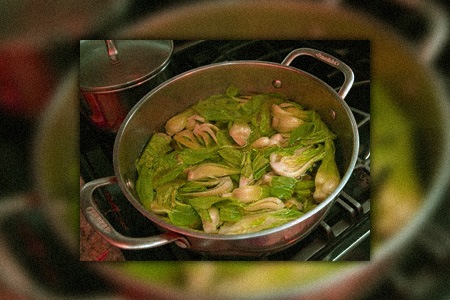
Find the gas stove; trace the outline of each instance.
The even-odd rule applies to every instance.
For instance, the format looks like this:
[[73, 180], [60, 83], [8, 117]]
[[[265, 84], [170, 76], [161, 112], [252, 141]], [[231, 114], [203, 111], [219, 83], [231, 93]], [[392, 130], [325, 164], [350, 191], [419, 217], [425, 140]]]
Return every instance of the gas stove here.
[[[280, 63], [287, 54], [294, 49], [305, 47], [321, 50], [337, 57], [352, 68], [355, 75], [355, 82], [345, 100], [350, 107], [357, 122], [360, 138], [360, 150], [357, 163], [349, 180], [327, 215], [311, 234], [288, 248], [273, 254], [263, 255], [257, 260], [280, 261], [297, 261], [320, 260], [324, 261], [347, 260], [370, 260], [370, 70], [370, 42], [366, 40], [309, 40], [305, 41], [293, 40], [210, 40], [208, 41], [176, 41], [172, 58], [167, 71], [173, 76], [204, 65], [226, 61], [245, 60], [256, 60]], [[114, 175], [112, 157], [115, 134], [100, 130], [93, 125], [84, 114], [80, 111], [80, 170], [81, 176], [85, 182], [99, 178]], [[128, 201], [117, 186], [102, 188], [96, 195], [97, 203], [101, 211], [118, 232], [131, 237], [143, 237], [153, 235], [160, 232], [152, 222], [140, 214]], [[215, 260], [241, 260], [249, 258], [235, 257], [210, 257], [178, 247], [173, 244], [146, 250], [122, 250], [125, 260], [147, 260], [182, 261]], [[311, 58], [307, 57], [295, 60], [291, 66], [307, 71], [338, 90], [343, 81], [343, 75], [335, 69]]]

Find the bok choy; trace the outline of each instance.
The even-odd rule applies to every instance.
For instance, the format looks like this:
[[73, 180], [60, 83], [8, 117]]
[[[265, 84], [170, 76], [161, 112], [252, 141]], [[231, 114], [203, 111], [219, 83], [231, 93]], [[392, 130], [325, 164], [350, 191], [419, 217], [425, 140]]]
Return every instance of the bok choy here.
[[162, 132], [154, 133], [135, 164], [138, 175], [136, 190], [144, 207], [172, 224], [208, 233], [223, 234], [240, 234], [268, 229], [296, 219], [328, 197], [339, 183], [340, 179], [335, 157], [334, 140], [337, 136], [330, 131], [317, 112], [309, 110], [279, 94], [240, 95], [238, 87], [230, 86], [224, 94], [213, 95], [196, 103], [167, 121]]

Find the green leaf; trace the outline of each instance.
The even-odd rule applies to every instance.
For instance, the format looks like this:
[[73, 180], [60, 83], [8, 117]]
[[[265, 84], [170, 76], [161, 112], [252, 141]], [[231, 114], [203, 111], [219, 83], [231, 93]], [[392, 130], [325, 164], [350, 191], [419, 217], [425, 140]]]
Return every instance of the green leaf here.
[[148, 168], [142, 168], [139, 174], [138, 178], [136, 182], [136, 190], [139, 196], [140, 202], [142, 203], [143, 207], [149, 210], [150, 210], [150, 205], [152, 202], [154, 198], [154, 191], [152, 182], [153, 174], [152, 170]]
[[175, 225], [180, 226], [191, 227], [189, 228], [197, 229], [201, 228], [202, 223], [201, 219], [196, 210], [189, 205], [179, 205], [174, 206], [176, 207], [168, 213], [170, 221]]
[[199, 163], [205, 160], [213, 158], [217, 156], [218, 147], [207, 147], [203, 148], [193, 149], [187, 148], [185, 149], [178, 154], [178, 157], [184, 164], [189, 165], [194, 165]]
[[249, 152], [244, 152], [244, 156], [243, 158], [241, 171], [241, 175], [247, 178], [249, 178], [252, 176], [253, 172], [252, 165], [251, 156]]
[[230, 201], [226, 201], [218, 203], [216, 205], [219, 209], [219, 216], [221, 221], [224, 222], [235, 222], [239, 220], [243, 217], [244, 212], [243, 214], [242, 206], [234, 202]]
[[303, 205], [302, 212], [305, 213], [311, 210], [317, 206], [317, 205], [313, 198], [312, 197], [308, 197], [310, 198], [301, 199], [303, 203]]
[[274, 94], [262, 94], [258, 95], [252, 96], [252, 100], [256, 102], [257, 100], [260, 104], [260, 108], [251, 119], [252, 123], [256, 129], [258, 129], [260, 136], [269, 136], [273, 135], [276, 131], [272, 128], [271, 123], [272, 120], [271, 111], [272, 104], [277, 104], [281, 103], [286, 100], [280, 95]]
[[[230, 86], [225, 94], [211, 96], [196, 103], [193, 107], [196, 112], [203, 117], [211, 121], [232, 121], [234, 122], [238, 120], [247, 122], [252, 120], [256, 122], [257, 125], [263, 125], [265, 131], [270, 131], [270, 107], [272, 103], [282, 102], [284, 98], [280, 95], [276, 94], [261, 94], [253, 96], [249, 100], [237, 98], [239, 92], [236, 87]], [[260, 112], [263, 107], [263, 111], [259, 118], [253, 119]]]
[[311, 121], [300, 126], [293, 130], [289, 140], [289, 145], [292, 145], [298, 142], [303, 145], [309, 145], [314, 144], [321, 143], [329, 139], [335, 139], [336, 135], [331, 131], [323, 121], [318, 113], [314, 111], [306, 111], [309, 113]]
[[311, 198], [312, 194], [312, 190], [308, 189], [303, 189], [305, 190], [295, 190], [295, 194], [297, 199], [301, 201], [301, 200], [306, 199], [307, 199]]
[[183, 173], [185, 166], [181, 163], [180, 163], [176, 157], [176, 153], [172, 152], [168, 154], [154, 159], [153, 168], [154, 168], [153, 183], [155, 187], [163, 185], [175, 179]]
[[300, 180], [296, 182], [295, 186], [295, 190], [299, 190], [310, 189], [314, 188], [315, 185], [313, 180]]
[[228, 132], [228, 121], [225, 126], [226, 126], [226, 129], [221, 129], [216, 133], [217, 143], [218, 141], [218, 146], [222, 147], [226, 147], [233, 146], [234, 148], [235, 143], [233, 139], [231, 137]]
[[271, 195], [280, 199], [285, 200], [286, 200], [292, 197], [297, 180], [294, 178], [282, 176], [274, 176], [271, 181]]
[[239, 234], [255, 232], [279, 226], [297, 218], [301, 216], [303, 213], [296, 210], [282, 209], [283, 210], [264, 212], [263, 213], [249, 214], [245, 215], [239, 220], [234, 223], [227, 223], [222, 226], [219, 230], [219, 234]]
[[241, 165], [243, 158], [243, 151], [235, 148], [228, 147], [224, 147], [226, 148], [223, 148], [218, 151], [219, 155], [233, 167], [239, 168]]
[[268, 152], [266, 151], [259, 151], [255, 149], [254, 150], [253, 152], [254, 158], [252, 162], [253, 175], [255, 180], [259, 180], [266, 172], [270, 170], [270, 166], [268, 156]]
[[295, 185], [294, 191], [295, 195], [295, 196], [299, 201], [303, 201], [304, 199], [309, 198], [308, 199], [312, 197], [312, 192], [315, 186], [315, 184], [313, 180], [299, 180]]
[[188, 181], [196, 180], [200, 180], [208, 178], [213, 178], [222, 177], [234, 174], [239, 174], [240, 172], [239, 168], [235, 168], [221, 164], [215, 163], [202, 163], [204, 164], [197, 165], [193, 167], [188, 170]]
[[155, 190], [156, 192], [154, 200], [155, 201], [160, 205], [158, 206], [164, 207], [168, 209], [172, 209], [176, 204], [176, 200], [177, 192], [178, 188], [183, 184], [183, 181], [176, 181], [168, 183], [157, 187], [156, 188]]
[[211, 222], [212, 220], [212, 219], [209, 213], [208, 209], [203, 209], [195, 208], [200, 217], [202, 221], [202, 224], [206, 222]]
[[251, 97], [247, 102], [245, 102], [240, 109], [241, 109], [241, 113], [242, 117], [245, 121], [250, 121], [260, 110], [263, 102], [266, 97], [258, 96], [259, 95]]
[[308, 122], [299, 126], [291, 132], [289, 139], [288, 145], [291, 146], [296, 143], [296, 142], [301, 140], [309, 135], [313, 132], [315, 127], [314, 123]]
[[193, 192], [200, 192], [205, 191], [207, 190], [207, 186], [198, 182], [194, 181], [190, 181], [186, 183], [178, 189], [178, 194], [180, 195]]
[[136, 163], [137, 171], [143, 166], [152, 167], [154, 160], [164, 155], [172, 150], [172, 148], [170, 145], [172, 139], [167, 134], [159, 133], [153, 134]]
[[201, 116], [210, 121], [230, 121], [240, 119], [240, 113], [239, 108], [241, 104], [236, 100], [225, 95], [217, 95], [198, 101], [193, 107], [196, 112]]
[[227, 198], [225, 198], [218, 196], [209, 196], [205, 197], [197, 197], [189, 199], [186, 200], [187, 203], [193, 207], [197, 209], [208, 209], [213, 205], [219, 202], [227, 200]]
[[231, 98], [232, 98], [236, 97], [239, 93], [239, 89], [235, 86], [234, 85], [230, 85], [227, 89], [225, 95]]

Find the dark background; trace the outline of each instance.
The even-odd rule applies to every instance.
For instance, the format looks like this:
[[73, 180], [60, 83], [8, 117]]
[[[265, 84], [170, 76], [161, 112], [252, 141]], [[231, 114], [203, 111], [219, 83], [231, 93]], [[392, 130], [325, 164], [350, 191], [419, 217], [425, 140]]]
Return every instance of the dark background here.
[[[82, 35], [70, 37], [62, 35], [60, 39], [53, 39], [44, 47], [31, 48], [25, 43], [18, 42], [22, 37], [15, 36], [13, 32], [1, 36], [0, 45], [0, 201], [16, 195], [30, 195], [33, 188], [33, 167], [32, 154], [36, 127], [41, 120], [41, 114], [46, 107], [52, 94], [58, 82], [69, 68], [78, 64], [78, 54], [79, 38], [102, 38], [110, 29], [133, 22], [145, 17], [148, 13], [182, 3], [188, 3], [193, 1], [137, 1], [129, 1], [128, 9], [122, 16], [113, 22], [106, 20], [102, 26], [87, 27]], [[390, 8], [390, 1], [349, 0], [343, 2], [358, 7], [367, 6], [369, 12], [385, 20], [395, 28], [403, 24], [408, 24], [407, 29], [402, 29], [403, 33], [414, 38], [423, 34], [422, 30], [423, 20], [419, 17], [411, 16]], [[66, 292], [79, 287], [81, 282], [86, 290], [92, 289], [91, 274], [79, 273], [76, 268], [76, 263], [69, 260], [66, 265], [57, 268], [63, 275], [59, 281], [50, 274], [47, 278], [53, 278], [54, 282], [62, 284], [57, 287]], [[450, 85], [450, 40], [434, 65]], [[12, 232], [23, 228], [29, 220], [25, 217], [21, 219], [11, 220], [2, 225], [1, 230]], [[44, 256], [55, 255], [49, 249], [58, 248], [58, 243], [46, 245], [36, 244], [34, 248], [39, 250], [38, 255]], [[14, 15], [14, 9], [2, 12], [7, 20], [21, 19]], [[42, 10], [38, 5], [32, 13], [51, 16], [55, 12]], [[450, 12], [450, 0], [435, 0], [445, 8]], [[29, 22], [26, 18], [22, 21], [27, 28], [38, 28], [41, 24], [37, 23], [30, 26]], [[42, 234], [48, 234], [45, 224], [37, 222], [36, 227], [42, 226]], [[29, 270], [38, 274], [45, 271], [44, 269]], [[0, 294], [5, 295], [4, 289], [0, 281]], [[25, 257], [31, 253], [19, 253]], [[22, 246], [20, 244], [14, 245], [18, 249]], [[63, 257], [67, 253], [57, 254]], [[80, 276], [85, 276], [83, 280], [79, 280]], [[41, 41], [46, 44], [44, 36]], [[64, 279], [68, 279], [65, 283], [61, 283]], [[67, 20], [61, 19], [62, 24]], [[52, 288], [56, 286], [49, 283]], [[44, 2], [35, 1], [39, 4]], [[56, 25], [55, 31], [59, 30]]]

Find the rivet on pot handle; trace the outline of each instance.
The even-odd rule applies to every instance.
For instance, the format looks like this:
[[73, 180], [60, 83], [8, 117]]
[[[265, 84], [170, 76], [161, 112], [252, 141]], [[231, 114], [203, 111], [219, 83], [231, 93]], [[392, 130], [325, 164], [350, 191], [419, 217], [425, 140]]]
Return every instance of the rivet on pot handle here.
[[340, 89], [339, 88], [338, 94], [343, 100], [350, 90], [353, 84], [354, 80], [354, 74], [351, 68], [344, 63], [338, 59], [324, 52], [315, 49], [307, 48], [300, 48], [294, 50], [289, 53], [281, 63], [284, 65], [289, 66], [295, 58], [299, 56], [306, 55], [313, 57], [339, 70], [343, 73], [345, 77], [344, 82]]
[[159, 235], [149, 237], [139, 238], [128, 237], [123, 235], [116, 231], [98, 209], [94, 202], [93, 193], [98, 188], [110, 185], [117, 184], [117, 178], [114, 176], [89, 181], [83, 186], [80, 192], [81, 210], [90, 224], [110, 243], [118, 248], [134, 250], [154, 248], [173, 242], [178, 241], [178, 244], [188, 247], [189, 243], [185, 238], [175, 233], [169, 232], [163, 233]]

